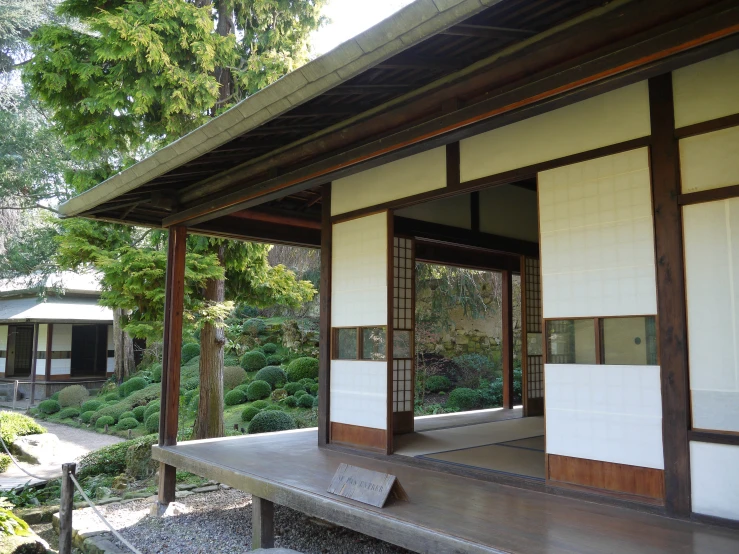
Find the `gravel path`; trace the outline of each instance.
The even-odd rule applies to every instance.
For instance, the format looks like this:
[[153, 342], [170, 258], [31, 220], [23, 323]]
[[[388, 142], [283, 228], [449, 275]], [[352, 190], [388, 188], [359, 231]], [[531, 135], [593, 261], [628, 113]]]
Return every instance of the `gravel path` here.
[[[149, 515], [150, 500], [146, 499], [125, 504], [102, 506], [101, 510], [116, 529], [144, 554], [208, 554], [244, 552], [250, 548], [251, 536], [251, 496], [235, 489], [228, 489], [214, 492], [192, 495], [177, 501], [187, 507], [190, 513], [164, 518], [154, 518]], [[409, 551], [349, 530], [320, 523], [288, 508], [275, 506], [275, 517], [276, 547], [290, 548], [306, 554], [403, 554]], [[89, 510], [83, 510], [84, 514], [76, 511], [74, 517], [94, 518]]]

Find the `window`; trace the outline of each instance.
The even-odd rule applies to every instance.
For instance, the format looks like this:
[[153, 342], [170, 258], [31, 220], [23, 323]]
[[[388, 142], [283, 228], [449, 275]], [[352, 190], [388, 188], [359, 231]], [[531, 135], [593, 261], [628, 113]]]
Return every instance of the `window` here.
[[358, 328], [338, 328], [335, 333], [336, 340], [335, 359], [357, 359], [358, 353]]
[[568, 320], [556, 320], [547, 322], [547, 363], [570, 364], [596, 364], [595, 329], [594, 319], [570, 319]]
[[395, 359], [409, 359], [412, 357], [411, 353], [412, 349], [411, 340], [411, 331], [405, 330], [393, 330], [393, 355]]
[[384, 327], [368, 327], [362, 329], [362, 360], [384, 360], [386, 357], [386, 335]]
[[333, 359], [342, 360], [365, 360], [382, 361], [386, 360], [386, 348], [387, 336], [385, 327], [352, 327], [350, 328], [335, 328], [333, 335]]

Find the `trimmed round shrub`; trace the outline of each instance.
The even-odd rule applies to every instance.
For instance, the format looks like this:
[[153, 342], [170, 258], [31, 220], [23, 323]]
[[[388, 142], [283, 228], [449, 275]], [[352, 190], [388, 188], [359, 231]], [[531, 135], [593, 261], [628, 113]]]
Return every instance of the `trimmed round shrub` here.
[[263, 411], [268, 410], [266, 411], [272, 410], [281, 411], [282, 409], [282, 407], [280, 405], [276, 404], [271, 404], [262, 410]]
[[264, 400], [256, 400], [258, 401], [254, 401], [251, 405], [260, 410], [264, 409], [265, 408], [270, 405], [268, 401]]
[[454, 364], [451, 370], [451, 375], [457, 386], [464, 388], [478, 388], [482, 379], [490, 381], [497, 375], [501, 374], [499, 369], [496, 373], [495, 365], [492, 360], [483, 355], [471, 353], [454, 357], [452, 360]]
[[300, 399], [303, 396], [307, 394], [308, 394], [305, 390], [306, 389], [299, 389], [294, 395], [296, 399]]
[[255, 350], [253, 351], [247, 352], [241, 357], [240, 364], [243, 369], [248, 372], [257, 371], [263, 368], [267, 365], [266, 356], [260, 351]]
[[148, 384], [144, 378], [138, 377], [133, 377], [127, 381], [122, 384], [120, 389], [123, 397], [126, 397], [138, 390], [144, 389]]
[[313, 408], [318, 408], [319, 406], [319, 398], [316, 396], [314, 399], [313, 404]]
[[283, 389], [277, 389], [272, 392], [271, 397], [272, 401], [278, 402], [282, 400], [288, 396], [287, 392]]
[[314, 396], [318, 394], [319, 390], [319, 386], [318, 384], [314, 384], [312, 385], [311, 385], [309, 390], [310, 394]]
[[261, 411], [252, 405], [245, 408], [242, 412], [241, 416], [241, 420], [245, 422], [249, 422]]
[[146, 406], [136, 406], [131, 412], [135, 415], [134, 416], [139, 422], [143, 422], [145, 420], [145, 416]]
[[261, 319], [251, 318], [244, 322], [242, 329], [243, 334], [249, 335], [255, 337], [265, 332], [266, 330], [266, 324]]
[[294, 396], [288, 396], [288, 397], [284, 399], [284, 403], [287, 407], [292, 408], [296, 408], [298, 405], [298, 399]]
[[316, 382], [314, 379], [308, 378], [303, 378], [299, 380], [299, 383], [303, 385], [306, 391], [308, 391], [311, 385], [312, 385]]
[[286, 384], [284, 388], [289, 395], [295, 395], [299, 391], [305, 391], [305, 386], [300, 383], [294, 382], [290, 382]]
[[38, 410], [42, 413], [47, 415], [56, 413], [60, 411], [61, 407], [58, 401], [50, 399], [38, 403]]
[[147, 416], [145, 423], [145, 428], [148, 433], [157, 433], [159, 430], [159, 423], [160, 415], [159, 410]]
[[181, 360], [181, 364], [184, 365], [186, 364], [195, 357], [200, 355], [201, 349], [200, 345], [197, 343], [187, 343], [182, 346]]
[[58, 401], [59, 396], [60, 392], [58, 390], [57, 392], [51, 395], [50, 399]]
[[119, 400], [119, 394], [115, 393], [109, 393], [105, 395], [104, 394], [103, 399], [105, 402], [109, 402], [113, 401], [118, 402]]
[[154, 400], [147, 405], [144, 414], [144, 421], [148, 422], [149, 418], [153, 413], [157, 413], [160, 411], [161, 403], [159, 400]]
[[299, 398], [298, 401], [298, 406], [302, 407], [303, 408], [311, 408], [313, 407], [314, 397], [309, 394], [305, 394]]
[[119, 421], [117, 425], [117, 429], [122, 430], [127, 430], [136, 428], [139, 424], [138, 420], [134, 417], [126, 417], [128, 418], [123, 418]]
[[446, 403], [446, 407], [461, 410], [471, 410], [479, 407], [480, 399], [479, 393], [475, 390], [467, 388], [456, 388], [449, 395]]
[[183, 388], [188, 391], [196, 389], [199, 387], [200, 380], [199, 377], [194, 377], [186, 379], [183, 383]]
[[436, 393], [444, 391], [448, 391], [452, 386], [451, 382], [447, 376], [441, 375], [436, 375], [429, 377], [426, 381], [425, 385], [427, 391], [431, 393]]
[[132, 411], [127, 411], [123, 413], [122, 413], [120, 417], [119, 418], [119, 422], [124, 419], [129, 418], [136, 418], [134, 412]]
[[246, 395], [240, 390], [236, 389], [230, 391], [225, 395], [224, 400], [224, 404], [227, 406], [232, 406], [245, 403], [247, 399]]
[[163, 368], [161, 363], [155, 363], [150, 366], [149, 370], [152, 383], [157, 383], [161, 382]]
[[268, 382], [272, 388], [276, 388], [278, 384], [284, 384], [287, 379], [285, 372], [279, 366], [266, 366], [258, 371], [254, 377], [255, 380], [262, 380]]
[[266, 358], [267, 365], [280, 365], [283, 361], [284, 360], [283, 356], [282, 356], [278, 354], [269, 354]]
[[225, 390], [230, 390], [243, 383], [247, 376], [245, 370], [238, 366], [230, 366], [224, 368], [224, 386]]
[[231, 354], [233, 355], [225, 355], [224, 358], [224, 367], [229, 366], [238, 366], [240, 362], [239, 361], [239, 357], [235, 355]]
[[118, 421], [123, 413], [130, 410], [126, 404], [119, 403], [108, 405], [102, 407], [98, 410], [94, 412], [91, 419], [91, 423], [96, 423], [99, 418], [108, 416], [113, 418], [115, 423]]
[[98, 418], [95, 424], [95, 427], [99, 429], [103, 429], [106, 425], [111, 426], [115, 423], [115, 419], [113, 417], [109, 416], [103, 416]]
[[256, 415], [249, 424], [248, 429], [248, 434], [253, 434], [288, 430], [296, 428], [296, 424], [294, 419], [290, 415], [283, 411], [265, 410]]
[[87, 411], [80, 414], [80, 420], [84, 423], [89, 423], [94, 413], [94, 411]]
[[269, 383], [265, 381], [259, 380], [255, 380], [248, 386], [246, 395], [249, 401], [264, 399], [270, 396], [271, 391], [271, 387]]
[[67, 387], [66, 387], [59, 391], [58, 401], [61, 407], [80, 406], [89, 398], [89, 392], [83, 385], [72, 385]]
[[59, 419], [66, 419], [76, 417], [78, 417], [81, 413], [79, 408], [71, 406], [61, 410], [58, 414]]
[[90, 400], [82, 404], [80, 411], [83, 413], [90, 411], [95, 411], [100, 408], [104, 404], [98, 400]]
[[240, 390], [246, 394], [248, 387], [251, 382], [246, 382], [237, 386], [234, 390]]
[[269, 342], [262, 345], [262, 350], [265, 354], [269, 355], [270, 354], [274, 354], [277, 350], [277, 345]]
[[317, 359], [309, 357], [303, 357], [293, 360], [287, 367], [287, 377], [290, 382], [296, 382], [306, 378], [313, 379], [318, 376], [319, 367], [319, 363]]

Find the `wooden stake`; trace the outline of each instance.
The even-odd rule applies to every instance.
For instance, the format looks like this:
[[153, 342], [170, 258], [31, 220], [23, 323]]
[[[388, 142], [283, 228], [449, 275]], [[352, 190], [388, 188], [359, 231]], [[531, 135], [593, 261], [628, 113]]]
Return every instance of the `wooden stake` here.
[[76, 463], [66, 463], [62, 465], [62, 475], [60, 505], [59, 516], [59, 554], [71, 554], [72, 550], [72, 538], [73, 532], [72, 523], [74, 487], [71, 477], [75, 474], [76, 468]]

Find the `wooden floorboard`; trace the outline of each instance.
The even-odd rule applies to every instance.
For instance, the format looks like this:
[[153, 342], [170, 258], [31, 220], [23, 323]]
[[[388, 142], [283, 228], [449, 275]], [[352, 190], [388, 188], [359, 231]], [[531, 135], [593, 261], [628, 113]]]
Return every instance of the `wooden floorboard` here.
[[[603, 554], [607, 553], [674, 554], [733, 554], [739, 551], [739, 531], [721, 528], [567, 498], [416, 468], [386, 460], [341, 452], [318, 447], [316, 429], [275, 434], [195, 441], [152, 449], [155, 459], [218, 481], [266, 499], [419, 552], [486, 552], [541, 554]], [[328, 494], [326, 490], [337, 467], [341, 462], [397, 475], [411, 502], [397, 502], [380, 509]]]

